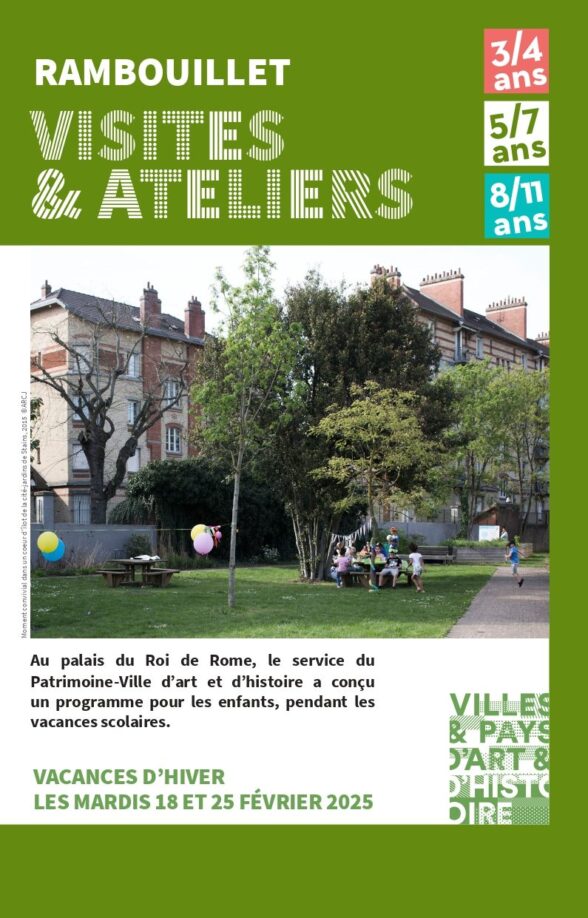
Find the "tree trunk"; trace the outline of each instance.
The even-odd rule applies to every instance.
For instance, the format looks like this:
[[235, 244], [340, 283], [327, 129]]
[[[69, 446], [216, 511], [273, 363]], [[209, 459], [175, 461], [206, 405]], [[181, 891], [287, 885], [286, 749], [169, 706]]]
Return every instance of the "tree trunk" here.
[[[84, 450], [90, 470], [90, 523], [102, 524], [106, 523], [106, 516], [108, 499], [105, 492], [104, 481], [105, 445], [94, 440], [90, 442]], [[82, 443], [82, 449], [87, 444]]]
[[376, 523], [376, 519], [374, 501], [371, 479], [368, 479], [368, 511], [370, 519], [370, 539], [372, 543], [374, 542], [375, 534], [377, 530]]
[[291, 510], [291, 514], [299, 565], [299, 571], [300, 579], [303, 580], [307, 579], [307, 570], [305, 553], [298, 513], [293, 507]]
[[243, 448], [241, 447], [238, 453], [235, 469], [231, 524], [229, 567], [228, 598], [228, 608], [234, 608], [236, 596], [236, 545], [239, 499], [240, 485], [243, 457]]
[[318, 560], [317, 579], [324, 581], [325, 577], [327, 560], [329, 551], [331, 547], [331, 540], [327, 533], [325, 528], [323, 526], [321, 533], [318, 556]]

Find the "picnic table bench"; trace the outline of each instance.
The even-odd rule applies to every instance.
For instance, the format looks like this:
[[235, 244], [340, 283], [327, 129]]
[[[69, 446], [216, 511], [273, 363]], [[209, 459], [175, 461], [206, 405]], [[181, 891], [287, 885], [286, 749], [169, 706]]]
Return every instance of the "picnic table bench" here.
[[[357, 584], [365, 587], [369, 587], [371, 580], [371, 573], [369, 569], [362, 571], [349, 571], [341, 575], [344, 587], [351, 587]], [[400, 570], [397, 580], [402, 576], [406, 577], [407, 585], [410, 585], [412, 581], [412, 572], [409, 570]], [[383, 583], [382, 588], [391, 587], [393, 578], [390, 576], [385, 576]], [[379, 584], [379, 575], [382, 568], [375, 571], [376, 584]]]
[[422, 555], [425, 562], [432, 561], [446, 563], [453, 563], [454, 559], [452, 548], [449, 546], [420, 546], [419, 550]]
[[97, 573], [103, 575], [108, 587], [115, 588], [126, 582], [127, 583], [131, 582], [128, 578], [127, 570], [117, 569], [119, 570], [106, 569], [102, 570], [98, 570]]
[[153, 568], [148, 571], [145, 571], [143, 575], [144, 582], [150, 583], [153, 587], [166, 587], [175, 573], [179, 573], [178, 569]]

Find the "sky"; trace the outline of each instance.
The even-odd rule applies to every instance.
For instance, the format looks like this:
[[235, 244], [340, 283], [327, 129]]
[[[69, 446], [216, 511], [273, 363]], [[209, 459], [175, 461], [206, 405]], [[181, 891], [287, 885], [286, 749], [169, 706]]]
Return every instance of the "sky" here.
[[[366, 246], [275, 246], [270, 250], [276, 266], [275, 287], [279, 295], [290, 284], [301, 282], [309, 269], [318, 268], [328, 284], [337, 285], [343, 280], [351, 286], [368, 283], [370, 271], [374, 264], [399, 267], [404, 283], [417, 288], [425, 275], [460, 268], [464, 276], [465, 307], [483, 314], [487, 305], [508, 296], [525, 297], [528, 304], [528, 336], [533, 337], [549, 330], [549, 250], [547, 246], [398, 246], [370, 245]], [[209, 308], [210, 294], [216, 268], [221, 265], [231, 282], [241, 283], [245, 246], [150, 246], [132, 247], [48, 246], [29, 249], [29, 285], [31, 301], [40, 297], [41, 284], [47, 279], [54, 290], [61, 287], [136, 305], [148, 280], [158, 290], [164, 312], [183, 317], [184, 308], [192, 295], [196, 295], [207, 312], [206, 328], [213, 331], [215, 319]]]

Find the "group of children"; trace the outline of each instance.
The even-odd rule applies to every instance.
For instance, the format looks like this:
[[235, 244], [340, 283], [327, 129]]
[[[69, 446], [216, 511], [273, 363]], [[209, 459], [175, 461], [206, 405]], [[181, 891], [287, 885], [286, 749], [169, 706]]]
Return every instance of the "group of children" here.
[[[392, 577], [392, 589], [396, 588], [398, 578], [403, 569], [403, 562], [399, 555], [399, 538], [397, 529], [393, 527], [387, 537], [385, 547], [379, 541], [371, 545], [368, 541], [359, 552], [352, 546], [346, 548], [344, 543], [337, 544], [330, 575], [336, 582], [338, 588], [342, 588], [344, 575], [351, 572], [365, 572], [365, 567], [359, 562], [369, 559], [370, 579], [370, 591], [377, 592], [384, 586], [385, 577]], [[409, 547], [409, 552], [406, 570], [411, 572], [411, 580], [418, 592], [425, 592], [423, 584], [424, 562], [423, 555], [419, 552], [417, 544], [412, 542]], [[519, 575], [518, 569], [521, 558], [520, 550], [515, 541], [510, 540], [505, 558], [511, 565], [513, 575], [516, 579], [519, 587], [523, 586], [524, 578]]]
[[[402, 561], [399, 555], [399, 538], [397, 529], [392, 528], [387, 538], [386, 548], [379, 542], [374, 544], [366, 543], [358, 553], [353, 546], [346, 549], [343, 543], [337, 545], [333, 562], [332, 575], [340, 589], [343, 585], [343, 575], [352, 572], [365, 572], [365, 567], [359, 563], [360, 559], [364, 560], [369, 559], [370, 575], [370, 591], [377, 592], [383, 587], [385, 578], [392, 577], [392, 589], [396, 588], [397, 581], [402, 569]], [[418, 592], [424, 592], [422, 577], [424, 568], [424, 561], [416, 543], [411, 543], [407, 565], [412, 575], [411, 580]], [[380, 567], [377, 562], [384, 565]]]

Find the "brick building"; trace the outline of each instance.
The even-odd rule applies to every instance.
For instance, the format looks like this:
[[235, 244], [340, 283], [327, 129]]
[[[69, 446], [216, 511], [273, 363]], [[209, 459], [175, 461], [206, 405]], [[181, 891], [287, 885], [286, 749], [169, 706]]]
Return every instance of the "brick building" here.
[[[41, 374], [40, 366], [57, 379], [80, 377], [80, 362], [91, 359], [94, 379], [100, 383], [116, 365], [125, 370], [118, 378], [109, 415], [116, 429], [107, 445], [105, 469], [108, 475], [146, 398], [158, 400], [162, 407], [171, 404], [160, 419], [141, 435], [136, 451], [127, 462], [125, 479], [109, 507], [124, 497], [127, 478], [151, 460], [184, 458], [193, 451], [189, 444], [190, 420], [185, 382], [191, 378], [205, 335], [205, 314], [199, 301], [193, 296], [186, 306], [183, 320], [163, 312], [157, 290], [148, 282], [137, 307], [62, 288], [53, 291], [46, 281], [41, 290], [41, 298], [31, 303], [31, 363], [33, 377]], [[90, 478], [87, 460], [78, 439], [84, 424], [60, 394], [43, 383], [32, 381], [31, 393], [42, 397], [43, 405], [36, 433], [40, 441], [40, 448], [33, 462], [33, 468], [54, 495], [55, 522], [85, 523], [90, 521]]]
[[524, 298], [510, 298], [488, 305], [483, 314], [464, 307], [464, 276], [460, 269], [423, 277], [419, 290], [401, 283], [401, 275], [397, 268], [384, 268], [377, 264], [371, 271], [372, 280], [382, 276], [394, 288], [401, 288], [417, 309], [420, 320], [429, 327], [433, 340], [437, 343], [442, 353], [441, 368], [486, 358], [491, 362], [509, 369], [518, 365], [534, 371], [545, 368], [549, 361], [549, 336], [545, 334], [534, 340], [527, 337], [527, 304]]
[[[418, 289], [403, 284], [397, 267], [385, 268], [377, 264], [371, 271], [371, 279], [384, 278], [391, 287], [401, 290], [414, 305], [420, 321], [429, 328], [432, 338], [441, 350], [440, 372], [452, 366], [485, 359], [507, 371], [520, 366], [530, 372], [544, 370], [549, 364], [549, 334], [543, 334], [535, 339], [529, 338], [527, 332], [527, 303], [524, 298], [510, 297], [487, 305], [484, 314], [464, 307], [464, 276], [460, 269], [425, 276]], [[453, 500], [433, 518], [423, 521], [412, 511], [400, 511], [387, 504], [380, 506], [380, 524], [416, 522], [413, 531], [429, 532], [424, 524], [430, 523], [433, 542], [456, 534], [447, 527], [444, 532], [439, 524], [457, 529], [459, 514], [459, 500], [456, 494]], [[477, 496], [477, 509], [481, 520], [489, 507], [512, 512], [513, 494], [509, 492], [508, 482], [503, 481], [487, 488]], [[539, 493], [535, 499], [535, 509], [530, 517], [531, 525], [543, 530], [547, 527], [549, 515], [549, 493]], [[545, 469], [547, 474], [549, 451], [545, 446]], [[543, 547], [547, 542], [546, 535], [536, 539]]]

